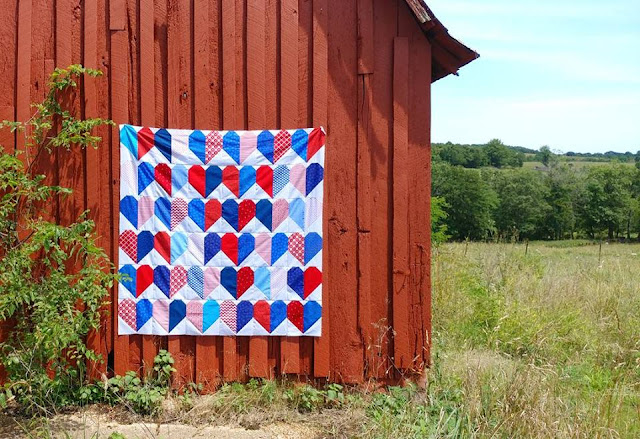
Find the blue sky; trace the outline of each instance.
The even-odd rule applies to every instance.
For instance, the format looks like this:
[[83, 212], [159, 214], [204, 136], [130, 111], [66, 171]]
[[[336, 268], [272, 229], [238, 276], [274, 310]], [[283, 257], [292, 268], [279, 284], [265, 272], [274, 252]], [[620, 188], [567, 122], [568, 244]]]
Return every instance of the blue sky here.
[[559, 152], [640, 151], [640, 0], [427, 0], [428, 5], [453, 36], [480, 53], [482, 57], [460, 70], [460, 77], [448, 76], [433, 85], [432, 138], [434, 142], [484, 143], [497, 137], [507, 144], [538, 148], [544, 144]]

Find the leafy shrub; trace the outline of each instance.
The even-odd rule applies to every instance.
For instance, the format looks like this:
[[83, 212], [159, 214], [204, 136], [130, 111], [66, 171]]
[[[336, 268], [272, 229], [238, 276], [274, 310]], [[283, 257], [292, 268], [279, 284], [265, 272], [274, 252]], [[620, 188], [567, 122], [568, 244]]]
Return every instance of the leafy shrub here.
[[[152, 415], [157, 414], [162, 402], [169, 393], [171, 374], [176, 371], [173, 367], [174, 359], [166, 350], [160, 350], [154, 359], [153, 373], [144, 379], [139, 378], [134, 371], [129, 371], [123, 376], [115, 376], [103, 383], [88, 384], [80, 389], [79, 394], [81, 404], [105, 403], [111, 405], [123, 405], [135, 413], [146, 415]], [[190, 401], [194, 391], [200, 389], [195, 384], [194, 387], [186, 392], [185, 402]]]
[[48, 407], [74, 403], [78, 390], [86, 380], [86, 362], [102, 360], [85, 344], [86, 334], [99, 328], [100, 312], [107, 290], [116, 278], [112, 265], [104, 252], [95, 242], [94, 224], [84, 212], [76, 221], [66, 225], [57, 224], [42, 217], [42, 213], [56, 198], [71, 194], [71, 189], [44, 184], [45, 175], [35, 174], [34, 165], [40, 154], [51, 153], [54, 148], [77, 148], [96, 147], [101, 139], [91, 133], [94, 127], [112, 123], [102, 119], [79, 119], [61, 106], [60, 101], [77, 87], [77, 82], [83, 75], [100, 76], [101, 72], [74, 65], [66, 69], [55, 69], [50, 78], [49, 91], [42, 103], [34, 104], [35, 114], [26, 122], [1, 122], [0, 128], [8, 128], [24, 137], [26, 150], [0, 151], [0, 320], [13, 323], [9, 336], [0, 343], [1, 359], [10, 380], [1, 390], [0, 404], [14, 397], [26, 411], [46, 411]]

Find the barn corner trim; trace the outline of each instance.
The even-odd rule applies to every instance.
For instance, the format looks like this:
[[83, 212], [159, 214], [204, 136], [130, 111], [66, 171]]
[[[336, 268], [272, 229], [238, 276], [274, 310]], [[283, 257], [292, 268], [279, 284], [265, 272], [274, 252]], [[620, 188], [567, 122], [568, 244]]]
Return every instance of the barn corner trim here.
[[432, 83], [451, 74], [457, 75], [460, 68], [479, 58], [479, 54], [462, 43], [450, 35], [447, 29], [436, 17], [427, 5], [424, 0], [405, 0], [419, 24], [423, 32], [432, 45]]

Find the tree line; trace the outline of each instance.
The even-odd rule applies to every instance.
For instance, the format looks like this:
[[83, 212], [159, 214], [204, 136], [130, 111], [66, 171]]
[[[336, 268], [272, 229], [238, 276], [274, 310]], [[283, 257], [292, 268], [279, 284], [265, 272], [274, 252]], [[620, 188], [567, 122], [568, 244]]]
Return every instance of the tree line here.
[[557, 161], [551, 153], [546, 169], [537, 170], [514, 167], [509, 168], [487, 167], [470, 168], [439, 160], [434, 160], [432, 176], [432, 231], [436, 240], [538, 239], [547, 240], [581, 238], [600, 239], [638, 239], [640, 234], [640, 162], [635, 166], [617, 163], [596, 164], [579, 168]]
[[581, 153], [569, 152], [560, 155], [553, 153], [549, 146], [542, 146], [539, 150], [535, 150], [519, 146], [508, 146], [498, 139], [494, 139], [485, 144], [455, 144], [450, 142], [444, 143], [433, 143], [432, 148], [433, 162], [445, 162], [455, 166], [461, 166], [467, 168], [480, 168], [489, 166], [498, 168], [513, 167], [522, 167], [525, 162], [542, 162], [544, 166], [549, 166], [551, 161], [609, 162], [631, 163], [640, 161], [640, 150], [634, 154], [630, 152], [620, 153], [610, 151], [605, 153]]

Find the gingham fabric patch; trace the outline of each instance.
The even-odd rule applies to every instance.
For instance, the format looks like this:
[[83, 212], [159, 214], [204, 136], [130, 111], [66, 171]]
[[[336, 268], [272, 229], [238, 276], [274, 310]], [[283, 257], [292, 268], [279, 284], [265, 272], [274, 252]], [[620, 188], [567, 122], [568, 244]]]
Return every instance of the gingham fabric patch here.
[[119, 268], [122, 278], [119, 285], [118, 314], [118, 333], [122, 335], [139, 334], [170, 335], [235, 335], [320, 336], [322, 315], [322, 216], [325, 134], [322, 128], [289, 130], [228, 131], [175, 130], [120, 125], [121, 172]]

